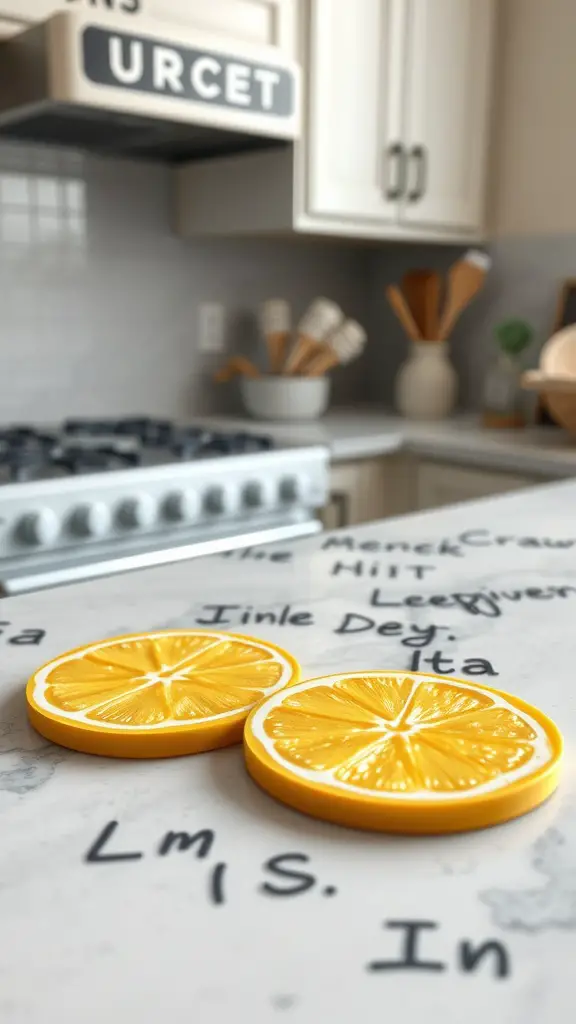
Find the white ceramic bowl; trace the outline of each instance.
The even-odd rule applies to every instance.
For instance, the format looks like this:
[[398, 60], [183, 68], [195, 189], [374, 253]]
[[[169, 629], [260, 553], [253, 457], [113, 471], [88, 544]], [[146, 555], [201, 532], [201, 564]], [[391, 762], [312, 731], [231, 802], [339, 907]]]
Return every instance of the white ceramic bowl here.
[[326, 376], [309, 378], [285, 376], [271, 376], [259, 378], [241, 378], [240, 385], [243, 402], [247, 412], [254, 418], [273, 421], [315, 420], [325, 413], [328, 406], [330, 394], [330, 379]]

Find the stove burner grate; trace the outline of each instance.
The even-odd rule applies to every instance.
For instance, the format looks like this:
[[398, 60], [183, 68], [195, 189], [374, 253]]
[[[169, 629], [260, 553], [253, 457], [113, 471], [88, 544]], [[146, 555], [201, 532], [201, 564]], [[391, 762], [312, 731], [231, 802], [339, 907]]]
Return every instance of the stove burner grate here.
[[201, 425], [179, 425], [168, 420], [142, 416], [118, 418], [76, 418], [66, 420], [61, 428], [53, 433], [24, 425], [15, 425], [0, 430], [0, 474], [12, 482], [63, 475], [72, 475], [146, 465], [151, 461], [155, 464], [177, 460], [183, 461], [262, 452], [274, 448], [270, 437], [242, 431], [231, 432], [217, 431]]
[[174, 426], [169, 420], [157, 419], [143, 417], [130, 417], [115, 419], [69, 419], [64, 422], [63, 431], [66, 435], [77, 437], [87, 437], [116, 436], [131, 437], [139, 441], [145, 447], [164, 447], [169, 445], [174, 433]]
[[140, 465], [142, 461], [141, 454], [135, 451], [123, 451], [110, 446], [94, 447], [88, 448], [72, 445], [63, 447], [55, 452], [51, 453], [50, 464], [63, 469], [74, 475], [94, 471], [100, 471], [113, 468], [118, 465], [127, 467]]

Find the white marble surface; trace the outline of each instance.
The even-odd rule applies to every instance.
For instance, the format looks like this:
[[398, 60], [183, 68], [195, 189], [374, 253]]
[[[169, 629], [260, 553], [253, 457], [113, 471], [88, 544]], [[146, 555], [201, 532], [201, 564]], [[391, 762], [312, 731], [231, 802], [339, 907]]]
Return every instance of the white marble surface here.
[[320, 443], [329, 446], [334, 462], [388, 454], [404, 450], [426, 457], [552, 478], [576, 475], [576, 439], [560, 429], [533, 427], [522, 430], [486, 430], [481, 427], [477, 416], [463, 415], [441, 422], [429, 423], [410, 422], [398, 416], [371, 410], [344, 410], [332, 412], [317, 422], [299, 424], [263, 423], [252, 420], [228, 418], [210, 418], [207, 422], [218, 427], [261, 430], [281, 439], [298, 443]]
[[[565, 1019], [572, 1000], [576, 929], [576, 690], [574, 685], [576, 592], [576, 483], [566, 482], [446, 510], [382, 523], [273, 549], [175, 566], [1, 602], [0, 690], [0, 1020], [9, 1024], [101, 1024], [102, 1019], [143, 1024], [240, 1021], [350, 1024], [351, 1020], [394, 1020], [522, 1024]], [[562, 788], [545, 806], [518, 821], [474, 834], [426, 839], [364, 834], [314, 821], [276, 803], [249, 781], [239, 748], [169, 761], [131, 764], [76, 754], [47, 745], [26, 726], [23, 684], [39, 663], [75, 645], [124, 632], [208, 624], [215, 616], [207, 606], [230, 605], [223, 628], [254, 633], [279, 643], [297, 655], [307, 676], [356, 669], [408, 668], [414, 650], [401, 641], [421, 636], [423, 660], [442, 651], [441, 669], [500, 687], [538, 704], [564, 731], [567, 750]], [[399, 958], [403, 934], [385, 923], [402, 920], [435, 922], [418, 941], [419, 956], [444, 964], [444, 970], [366, 970], [371, 961]], [[203, 859], [192, 850], [159, 855], [159, 845], [168, 830], [194, 832], [213, 829], [215, 841]], [[85, 854], [112, 820], [119, 824], [104, 852], [143, 854], [136, 859], [86, 864]], [[285, 892], [298, 886], [298, 879], [263, 867], [270, 857], [300, 855], [282, 862], [286, 870], [306, 872], [316, 881], [296, 896], [263, 891], [263, 882]], [[253, 623], [256, 610], [287, 619], [286, 607], [309, 614], [309, 625]], [[463, 970], [463, 941], [477, 945], [495, 941], [473, 973]], [[224, 863], [224, 904], [212, 905], [210, 889], [216, 866]], [[20, 642], [26, 629], [47, 631], [40, 646]], [[502, 948], [506, 951], [509, 976], [494, 976]], [[429, 606], [432, 594], [451, 597], [446, 607]], [[341, 633], [346, 615], [361, 616], [347, 621], [363, 631]], [[480, 658], [494, 675], [472, 675]], [[375, 628], [387, 622], [399, 623], [386, 635]]]

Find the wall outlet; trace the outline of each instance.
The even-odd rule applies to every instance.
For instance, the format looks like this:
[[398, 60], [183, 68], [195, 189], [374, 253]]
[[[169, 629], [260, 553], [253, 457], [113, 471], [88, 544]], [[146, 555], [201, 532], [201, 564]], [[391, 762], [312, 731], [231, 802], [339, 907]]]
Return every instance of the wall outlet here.
[[222, 353], [225, 348], [225, 307], [220, 303], [201, 303], [199, 307], [198, 326], [198, 351], [205, 353]]

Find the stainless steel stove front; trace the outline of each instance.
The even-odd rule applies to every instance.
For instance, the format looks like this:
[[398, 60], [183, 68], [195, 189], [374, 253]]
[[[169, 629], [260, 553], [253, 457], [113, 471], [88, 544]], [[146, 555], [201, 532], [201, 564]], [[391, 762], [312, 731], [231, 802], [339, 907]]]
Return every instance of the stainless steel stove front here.
[[267, 451], [158, 466], [89, 474], [85, 476], [4, 485], [0, 491], [0, 593], [10, 595], [242, 547], [305, 536], [322, 528], [314, 512], [326, 504], [328, 487], [328, 450], [319, 446]]

